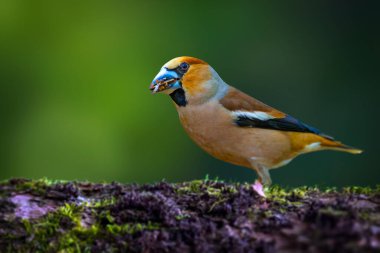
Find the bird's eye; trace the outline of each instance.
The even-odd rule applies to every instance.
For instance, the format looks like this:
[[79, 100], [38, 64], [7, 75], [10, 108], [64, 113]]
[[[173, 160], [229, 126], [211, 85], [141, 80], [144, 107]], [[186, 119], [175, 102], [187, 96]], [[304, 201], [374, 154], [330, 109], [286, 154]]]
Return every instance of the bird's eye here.
[[189, 67], [189, 64], [185, 62], [184, 62], [179, 65], [179, 66], [182, 71], [187, 71]]

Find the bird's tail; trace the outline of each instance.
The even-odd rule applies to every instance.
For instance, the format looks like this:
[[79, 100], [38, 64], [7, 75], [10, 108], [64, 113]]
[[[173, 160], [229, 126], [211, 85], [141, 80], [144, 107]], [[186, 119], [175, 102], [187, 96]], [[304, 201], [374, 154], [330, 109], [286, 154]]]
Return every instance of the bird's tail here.
[[360, 154], [364, 151], [363, 150], [346, 145], [338, 141], [326, 139], [322, 143], [322, 147], [326, 149], [340, 151], [349, 153], [354, 154]]

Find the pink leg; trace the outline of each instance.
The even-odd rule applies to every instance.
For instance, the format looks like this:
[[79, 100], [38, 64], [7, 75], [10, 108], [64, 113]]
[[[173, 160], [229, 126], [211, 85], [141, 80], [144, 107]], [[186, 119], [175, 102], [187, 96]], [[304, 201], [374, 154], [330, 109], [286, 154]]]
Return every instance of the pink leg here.
[[254, 191], [255, 191], [261, 196], [265, 198], [264, 187], [263, 185], [268, 186], [271, 184], [271, 180], [269, 172], [269, 170], [265, 167], [259, 163], [258, 164], [257, 159], [254, 159], [250, 161], [253, 169], [257, 172], [258, 176], [258, 178], [252, 186]]
[[256, 180], [254, 184], [252, 186], [253, 190], [261, 196], [265, 198], [266, 196], [265, 197], [264, 189], [262, 183], [258, 180]]

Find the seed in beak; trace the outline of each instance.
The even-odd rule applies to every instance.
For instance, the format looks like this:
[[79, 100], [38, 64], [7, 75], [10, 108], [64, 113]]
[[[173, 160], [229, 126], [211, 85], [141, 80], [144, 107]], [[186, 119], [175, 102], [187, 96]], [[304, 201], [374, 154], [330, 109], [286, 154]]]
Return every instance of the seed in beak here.
[[154, 88], [153, 93], [156, 93], [158, 90], [160, 85], [156, 85]]
[[153, 93], [159, 92], [164, 90], [170, 88], [170, 85], [181, 79], [179, 78], [170, 78], [172, 79], [168, 79], [158, 80], [156, 81], [154, 86], [151, 86], [151, 89]]

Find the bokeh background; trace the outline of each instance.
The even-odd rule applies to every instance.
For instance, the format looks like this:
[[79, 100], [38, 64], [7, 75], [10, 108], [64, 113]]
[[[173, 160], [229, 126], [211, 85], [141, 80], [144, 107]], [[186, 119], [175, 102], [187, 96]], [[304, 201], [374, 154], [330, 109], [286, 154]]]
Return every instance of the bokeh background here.
[[207, 155], [188, 138], [179, 124], [176, 112], [169, 98], [163, 95], [152, 96], [148, 89], [150, 82], [165, 62], [176, 56], [189, 55], [204, 59], [214, 67], [226, 82], [332, 135], [348, 144], [364, 149], [365, 153], [359, 156], [333, 152], [320, 152], [299, 157], [286, 167], [271, 172], [275, 183], [288, 186], [307, 185], [341, 186], [348, 185], [376, 185], [380, 180], [379, 155], [379, 73], [380, 39], [379, 6], [369, 1], [240, 1], [102, 1], [27, 1], [3, 0], [0, 6], [0, 179], [15, 177], [112, 181], [146, 183], [165, 179], [172, 182], [204, 178], [206, 174], [228, 181], [253, 181], [256, 175], [253, 171], [221, 162]]

